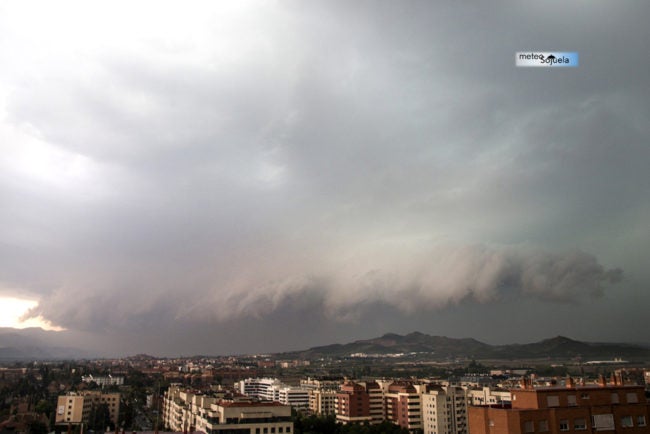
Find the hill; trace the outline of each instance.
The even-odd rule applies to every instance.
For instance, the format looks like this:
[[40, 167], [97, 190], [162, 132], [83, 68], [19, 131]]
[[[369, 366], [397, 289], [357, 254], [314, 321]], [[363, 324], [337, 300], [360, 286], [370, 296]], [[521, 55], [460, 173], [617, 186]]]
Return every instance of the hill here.
[[524, 344], [492, 345], [470, 338], [451, 338], [443, 336], [433, 336], [418, 332], [402, 335], [389, 333], [380, 337], [343, 344], [336, 344], [314, 347], [307, 350], [283, 354], [283, 356], [307, 359], [313, 359], [325, 357], [344, 357], [360, 353], [369, 355], [408, 354], [415, 353], [424, 358], [439, 360], [462, 358], [485, 359], [569, 359], [573, 358], [592, 359], [596, 358], [609, 359], [620, 357], [638, 360], [650, 358], [650, 349], [637, 345], [622, 343], [597, 343], [583, 342], [560, 336], [533, 343]]

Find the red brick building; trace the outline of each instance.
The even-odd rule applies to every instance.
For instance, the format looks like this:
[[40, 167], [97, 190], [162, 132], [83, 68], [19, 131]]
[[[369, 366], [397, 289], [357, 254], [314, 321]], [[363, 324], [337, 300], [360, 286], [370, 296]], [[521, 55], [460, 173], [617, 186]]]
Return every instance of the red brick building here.
[[363, 385], [351, 382], [347, 382], [342, 385], [337, 397], [336, 408], [336, 420], [343, 423], [371, 421], [370, 404], [370, 396]]
[[413, 384], [407, 382], [405, 383], [396, 382], [389, 386], [385, 399], [386, 405], [386, 419], [406, 429], [413, 430], [422, 428], [421, 417], [421, 398], [420, 394], [416, 389]]
[[567, 380], [567, 387], [533, 388], [529, 385], [522, 389], [512, 390], [512, 405], [507, 407], [493, 406], [469, 407], [469, 428], [471, 434], [583, 434], [597, 432], [604, 434], [650, 434], [648, 424], [650, 404], [646, 401], [643, 386], [615, 384], [606, 386], [603, 380], [600, 385], [575, 385], [572, 380]]

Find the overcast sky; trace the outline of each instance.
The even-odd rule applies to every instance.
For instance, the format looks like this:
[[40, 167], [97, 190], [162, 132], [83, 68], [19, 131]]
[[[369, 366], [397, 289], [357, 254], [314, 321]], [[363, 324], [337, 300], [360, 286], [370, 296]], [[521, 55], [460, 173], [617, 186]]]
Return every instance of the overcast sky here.
[[[167, 6], [154, 2], [52, 2], [0, 1], [0, 296], [38, 301], [31, 313], [84, 338], [81, 344], [113, 353], [216, 354], [286, 350], [417, 330], [429, 334], [476, 338], [491, 343], [529, 342], [560, 334], [587, 341], [650, 341], [645, 326], [650, 298], [650, 92], [650, 3], [639, 1], [476, 1], [345, 1], [185, 2]], [[516, 68], [516, 51], [578, 51], [581, 64], [576, 68]]]

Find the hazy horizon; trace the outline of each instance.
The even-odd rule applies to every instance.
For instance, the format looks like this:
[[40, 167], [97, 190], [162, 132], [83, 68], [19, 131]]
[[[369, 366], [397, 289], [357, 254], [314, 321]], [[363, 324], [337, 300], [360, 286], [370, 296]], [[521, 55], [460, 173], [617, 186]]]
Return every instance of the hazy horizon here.
[[[48, 349], [57, 348], [67, 348], [72, 353], [77, 350], [84, 353], [73, 358], [120, 358], [137, 356], [142, 354], [158, 358], [193, 357], [203, 356], [210, 357], [221, 357], [270, 354], [269, 355], [304, 351], [314, 348], [332, 345], [342, 345], [380, 338], [396, 333], [388, 331], [379, 335], [361, 337], [347, 341], [323, 342], [306, 347], [277, 349], [273, 351], [256, 352], [250, 351], [243, 351], [227, 353], [191, 352], [187, 353], [170, 351], [154, 352], [135, 352], [103, 351], [99, 349], [94, 349], [74, 347], [74, 342], [79, 336], [64, 337], [70, 332], [63, 330], [46, 330], [40, 327], [30, 327], [19, 329], [8, 327], [0, 327], [0, 348], [3, 348], [5, 341], [3, 332], [8, 331], [16, 332], [23, 337], [34, 338], [33, 334], [43, 333], [52, 340], [47, 342], [39, 341], [27, 341], [30, 347], [40, 348], [47, 352]], [[492, 342], [475, 338], [471, 336], [440, 336], [447, 338], [460, 340], [465, 339], [472, 339], [491, 346], [514, 345], [520, 345], [538, 343], [559, 338], [565, 338], [575, 341], [593, 344], [622, 344], [650, 348], [650, 342], [608, 341], [583, 341], [570, 336], [557, 335], [535, 340]], [[396, 334], [403, 337], [411, 334], [419, 333], [431, 336], [439, 336], [414, 330], [409, 332], [400, 333]], [[19, 338], [10, 346], [4, 346], [4, 348], [10, 347], [19, 349], [24, 348], [17, 344], [23, 339]], [[5, 359], [0, 358], [0, 360], [14, 360], [13, 358]], [[64, 357], [56, 357], [55, 359], [67, 359]]]

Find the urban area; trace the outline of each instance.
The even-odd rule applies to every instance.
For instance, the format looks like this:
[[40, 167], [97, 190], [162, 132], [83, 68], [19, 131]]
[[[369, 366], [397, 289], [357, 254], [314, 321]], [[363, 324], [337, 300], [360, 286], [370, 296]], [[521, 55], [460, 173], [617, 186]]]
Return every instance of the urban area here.
[[0, 369], [0, 433], [61, 433], [80, 434], [88, 432], [137, 433], [276, 434], [330, 433], [513, 434], [550, 433], [648, 433], [650, 367], [617, 359], [598, 361], [481, 361], [471, 360], [425, 361], [405, 354], [387, 355], [352, 354], [345, 356], [315, 359], [284, 359], [271, 355], [178, 358], [174, 359], [140, 355], [126, 358], [74, 361], [13, 361], [3, 363]]

